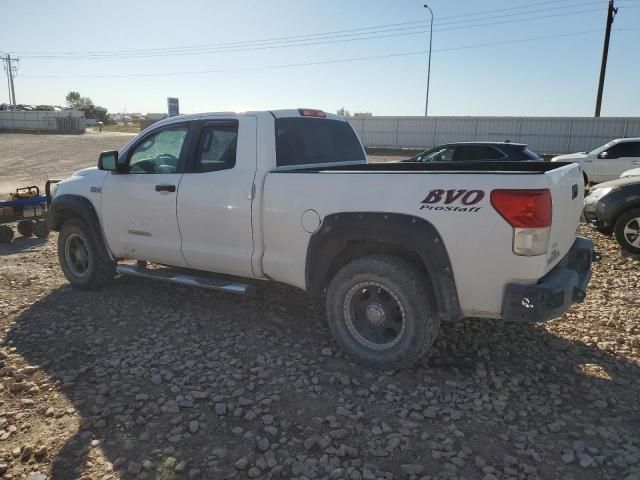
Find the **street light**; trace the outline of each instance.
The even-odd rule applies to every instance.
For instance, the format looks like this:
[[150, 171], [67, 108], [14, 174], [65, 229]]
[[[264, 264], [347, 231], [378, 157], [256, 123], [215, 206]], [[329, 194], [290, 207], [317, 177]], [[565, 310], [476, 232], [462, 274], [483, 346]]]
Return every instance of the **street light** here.
[[427, 84], [426, 94], [425, 113], [425, 118], [428, 114], [429, 93], [430, 77], [431, 54], [432, 46], [433, 20], [434, 17], [431, 8], [426, 4], [424, 4], [424, 8], [428, 9], [431, 15], [430, 20], [430, 25], [429, 46], [428, 61]]

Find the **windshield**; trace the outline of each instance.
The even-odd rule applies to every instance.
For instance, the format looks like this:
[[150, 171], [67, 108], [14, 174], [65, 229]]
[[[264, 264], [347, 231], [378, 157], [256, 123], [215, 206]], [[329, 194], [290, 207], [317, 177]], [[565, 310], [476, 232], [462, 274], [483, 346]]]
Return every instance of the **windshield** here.
[[592, 154], [596, 154], [600, 153], [605, 150], [609, 148], [615, 144], [615, 142], [610, 142], [593, 150], [587, 153]]

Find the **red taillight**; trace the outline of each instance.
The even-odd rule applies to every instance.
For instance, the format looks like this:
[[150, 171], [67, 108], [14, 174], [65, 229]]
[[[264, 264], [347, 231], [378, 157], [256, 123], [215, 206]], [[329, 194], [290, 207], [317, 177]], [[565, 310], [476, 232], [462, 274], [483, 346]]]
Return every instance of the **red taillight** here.
[[304, 117], [326, 118], [326, 114], [323, 111], [314, 109], [298, 109], [299, 114]]
[[551, 194], [548, 189], [515, 190], [505, 189], [498, 189], [491, 192], [490, 200], [493, 207], [513, 228], [537, 228], [550, 227], [552, 220], [552, 205]]

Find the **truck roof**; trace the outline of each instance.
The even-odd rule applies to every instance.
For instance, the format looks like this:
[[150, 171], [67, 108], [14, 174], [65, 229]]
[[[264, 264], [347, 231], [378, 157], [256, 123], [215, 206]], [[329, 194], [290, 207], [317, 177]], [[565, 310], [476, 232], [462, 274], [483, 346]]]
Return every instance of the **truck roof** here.
[[308, 112], [319, 114], [323, 118], [341, 121], [347, 121], [344, 117], [339, 115], [322, 111], [318, 109], [302, 108], [297, 109], [284, 109], [240, 112], [207, 112], [175, 116], [166, 118], [158, 122], [153, 123], [154, 126], [169, 124], [176, 122], [188, 120], [205, 119], [226, 116], [233, 116], [250, 115], [258, 117], [288, 118], [293, 117], [313, 117], [317, 115], [302, 114]]

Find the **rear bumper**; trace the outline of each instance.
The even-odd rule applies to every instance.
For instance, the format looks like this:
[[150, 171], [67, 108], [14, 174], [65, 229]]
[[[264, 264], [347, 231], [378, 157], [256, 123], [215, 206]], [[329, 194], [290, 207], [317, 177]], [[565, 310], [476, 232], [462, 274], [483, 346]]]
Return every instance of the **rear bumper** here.
[[502, 312], [503, 319], [511, 321], [540, 322], [562, 315], [573, 303], [582, 301], [586, 296], [586, 289], [591, 277], [591, 263], [593, 252], [593, 246], [591, 240], [579, 236], [565, 257], [550, 271], [535, 284], [531, 285], [513, 284], [508, 284], [505, 290]]

